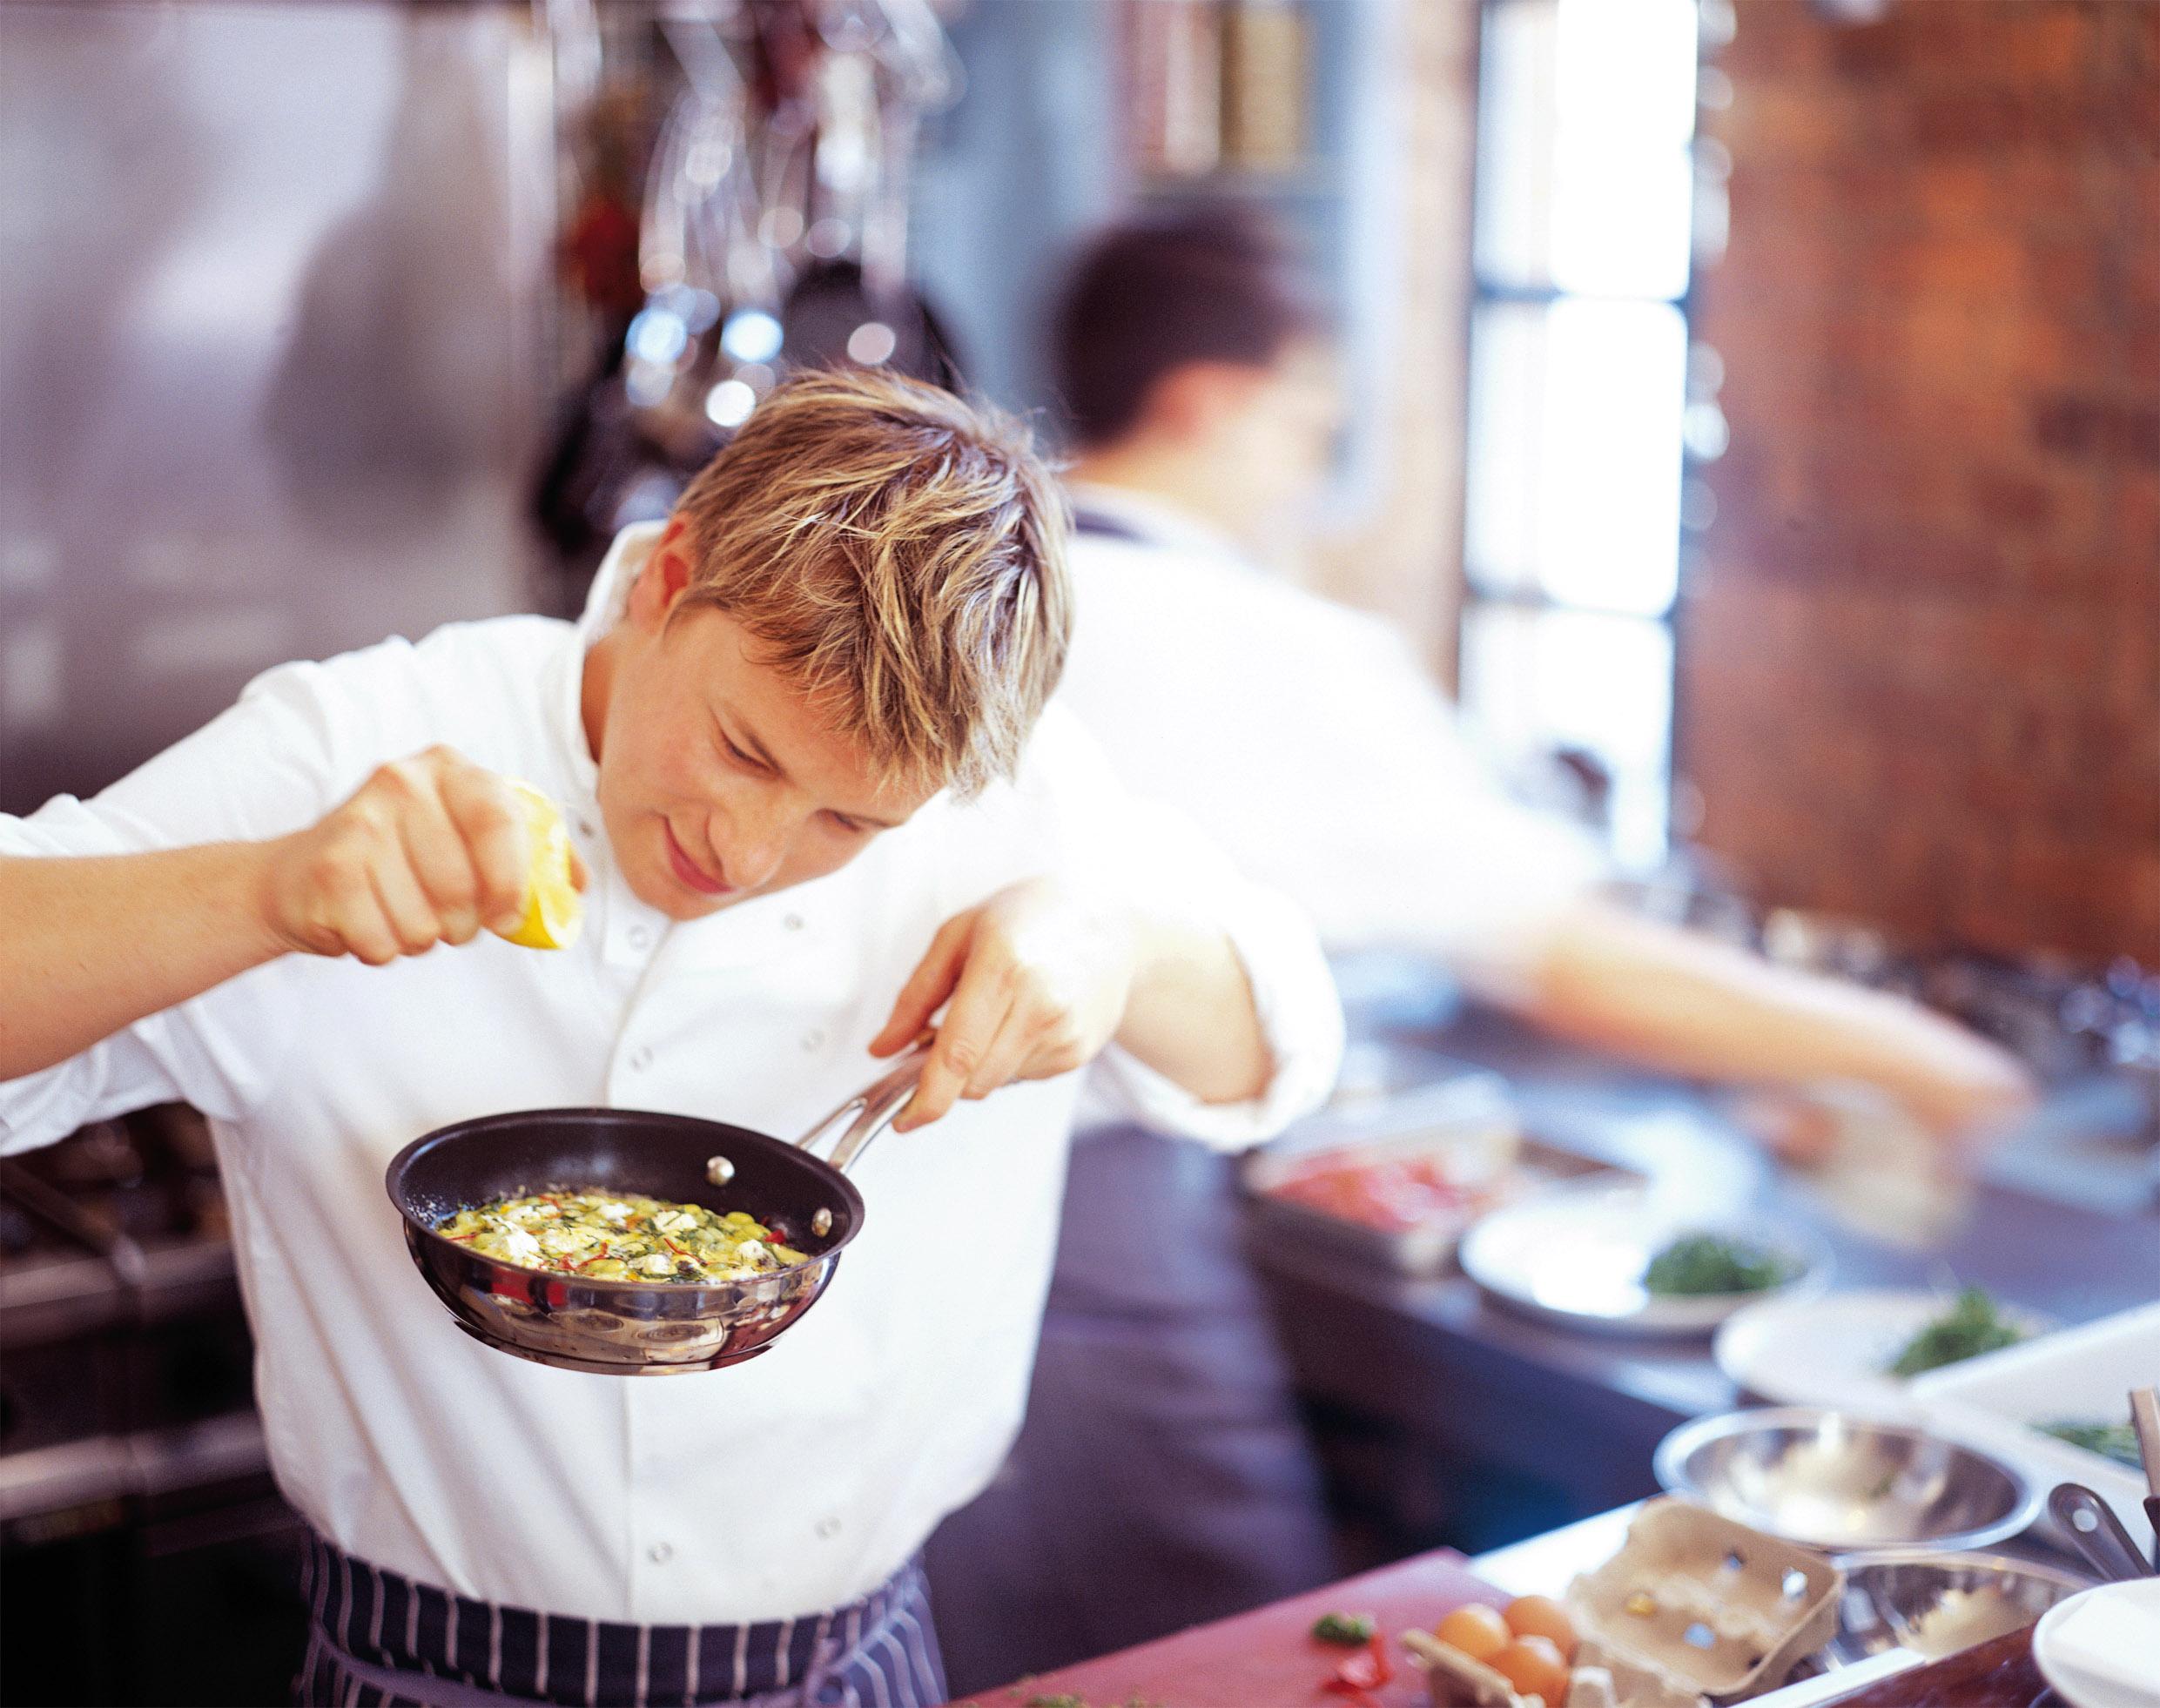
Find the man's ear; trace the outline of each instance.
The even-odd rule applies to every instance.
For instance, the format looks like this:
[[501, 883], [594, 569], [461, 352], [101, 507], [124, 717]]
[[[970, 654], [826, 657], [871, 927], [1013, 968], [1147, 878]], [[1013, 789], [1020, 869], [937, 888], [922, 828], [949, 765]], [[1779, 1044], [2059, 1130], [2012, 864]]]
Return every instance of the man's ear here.
[[629, 613], [641, 622], [657, 624], [670, 614], [688, 582], [690, 571], [687, 521], [679, 514], [671, 517], [639, 572], [630, 593]]

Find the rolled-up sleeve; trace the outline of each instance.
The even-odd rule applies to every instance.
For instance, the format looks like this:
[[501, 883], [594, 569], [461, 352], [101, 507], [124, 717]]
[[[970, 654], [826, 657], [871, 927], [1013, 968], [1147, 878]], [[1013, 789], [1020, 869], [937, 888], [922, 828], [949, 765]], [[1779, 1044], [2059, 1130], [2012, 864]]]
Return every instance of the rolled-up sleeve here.
[[1339, 1072], [1344, 1044], [1344, 1022], [1336, 987], [1310, 924], [1287, 898], [1226, 872], [1212, 893], [1212, 905], [1242, 964], [1273, 1066], [1269, 1081], [1258, 1097], [1236, 1103], [1208, 1103], [1114, 1045], [1099, 1059], [1088, 1089], [1092, 1095], [1144, 1126], [1233, 1152], [1268, 1140], [1325, 1101]]
[[[256, 680], [228, 711], [90, 800], [60, 796], [26, 817], [0, 815], [0, 855], [31, 857], [110, 856], [279, 835], [310, 823], [333, 803], [362, 756], [341, 751], [333, 670], [306, 663], [282, 668]], [[16, 1152], [55, 1141], [85, 1124], [163, 1101], [185, 1100], [216, 1119], [236, 1120], [262, 1094], [290, 1043], [287, 1008], [277, 999], [278, 968], [274, 963], [237, 978], [185, 1004], [147, 1017], [77, 1055], [43, 1071], [0, 1082], [0, 1152]], [[35, 1001], [37, 993], [17, 992], [0, 1001]]]
[[1241, 964], [1273, 1066], [1268, 1083], [1255, 1098], [1231, 1103], [1209, 1103], [1114, 1044], [1091, 1069], [1083, 1120], [1123, 1119], [1228, 1152], [1262, 1142], [1323, 1103], [1340, 1069], [1345, 1032], [1339, 998], [1316, 933], [1305, 911], [1279, 891], [1246, 878], [1188, 816], [1167, 803], [1136, 798], [1113, 776], [1099, 748], [1076, 725], [1057, 726], [1053, 739], [1070, 744], [1060, 756], [1060, 770], [1076, 786], [1067, 804], [1084, 804], [1079, 822], [1068, 820], [1067, 846], [1088, 871], [1120, 871], [1135, 893], [1162, 898], [1189, 917], [1208, 921], [1223, 930]]

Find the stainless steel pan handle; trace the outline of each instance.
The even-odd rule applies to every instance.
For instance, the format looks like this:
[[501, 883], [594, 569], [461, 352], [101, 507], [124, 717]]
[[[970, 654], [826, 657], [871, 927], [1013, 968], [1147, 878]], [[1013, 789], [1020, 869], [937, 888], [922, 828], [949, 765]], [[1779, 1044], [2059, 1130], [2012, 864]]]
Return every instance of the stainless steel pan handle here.
[[914, 1091], [935, 1040], [926, 1034], [898, 1057], [880, 1078], [847, 1099], [811, 1129], [799, 1142], [799, 1147], [815, 1155], [818, 1144], [843, 1120], [849, 1123], [834, 1141], [826, 1160], [843, 1173], [890, 1124]]

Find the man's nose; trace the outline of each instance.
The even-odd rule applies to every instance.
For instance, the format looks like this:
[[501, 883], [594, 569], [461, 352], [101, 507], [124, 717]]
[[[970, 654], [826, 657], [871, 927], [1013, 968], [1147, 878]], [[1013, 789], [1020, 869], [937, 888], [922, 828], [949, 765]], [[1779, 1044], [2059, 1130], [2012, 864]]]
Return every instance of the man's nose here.
[[740, 889], [758, 889], [770, 882], [782, 871], [799, 824], [799, 815], [777, 807], [737, 816], [729, 826], [725, 844], [720, 851], [730, 883]]

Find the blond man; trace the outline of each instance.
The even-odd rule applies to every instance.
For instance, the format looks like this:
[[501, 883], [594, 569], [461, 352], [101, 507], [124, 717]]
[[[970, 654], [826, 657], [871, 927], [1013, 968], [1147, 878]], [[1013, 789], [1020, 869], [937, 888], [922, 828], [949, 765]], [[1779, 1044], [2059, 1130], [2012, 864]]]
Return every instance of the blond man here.
[[[1222, 1146], [1251, 1142], [1317, 1102], [1334, 1071], [1341, 1021], [1311, 935], [1283, 903], [1244, 884], [1173, 822], [1134, 808], [1078, 731], [1044, 710], [1066, 655], [1069, 603], [1054, 488], [1017, 429], [939, 393], [887, 378], [820, 374], [781, 387], [658, 526], [618, 540], [580, 624], [501, 618], [269, 673], [215, 722], [89, 803], [62, 797], [0, 833], [0, 1145], [17, 1150], [146, 1103], [184, 1098], [213, 1123], [259, 1351], [258, 1394], [280, 1486], [314, 1529], [306, 1700], [930, 1703], [943, 1689], [915, 1554], [934, 1523], [988, 1480], [1018, 1424], [1046, 1281], [1079, 1066], [1098, 1057], [1137, 1118]], [[380, 1182], [387, 1158], [418, 1133], [482, 1112], [548, 1105], [624, 1104], [797, 1131], [931, 1023], [939, 1039], [899, 1126], [939, 1128], [878, 1147], [855, 1170], [871, 1213], [824, 1301], [765, 1356], [730, 1371], [646, 1383], [569, 1374], [515, 1361], [465, 1339], [412, 1271]], [[581, 860], [588, 924], [572, 949], [541, 955], [498, 940], [525, 888], [512, 776], [563, 803]]]

